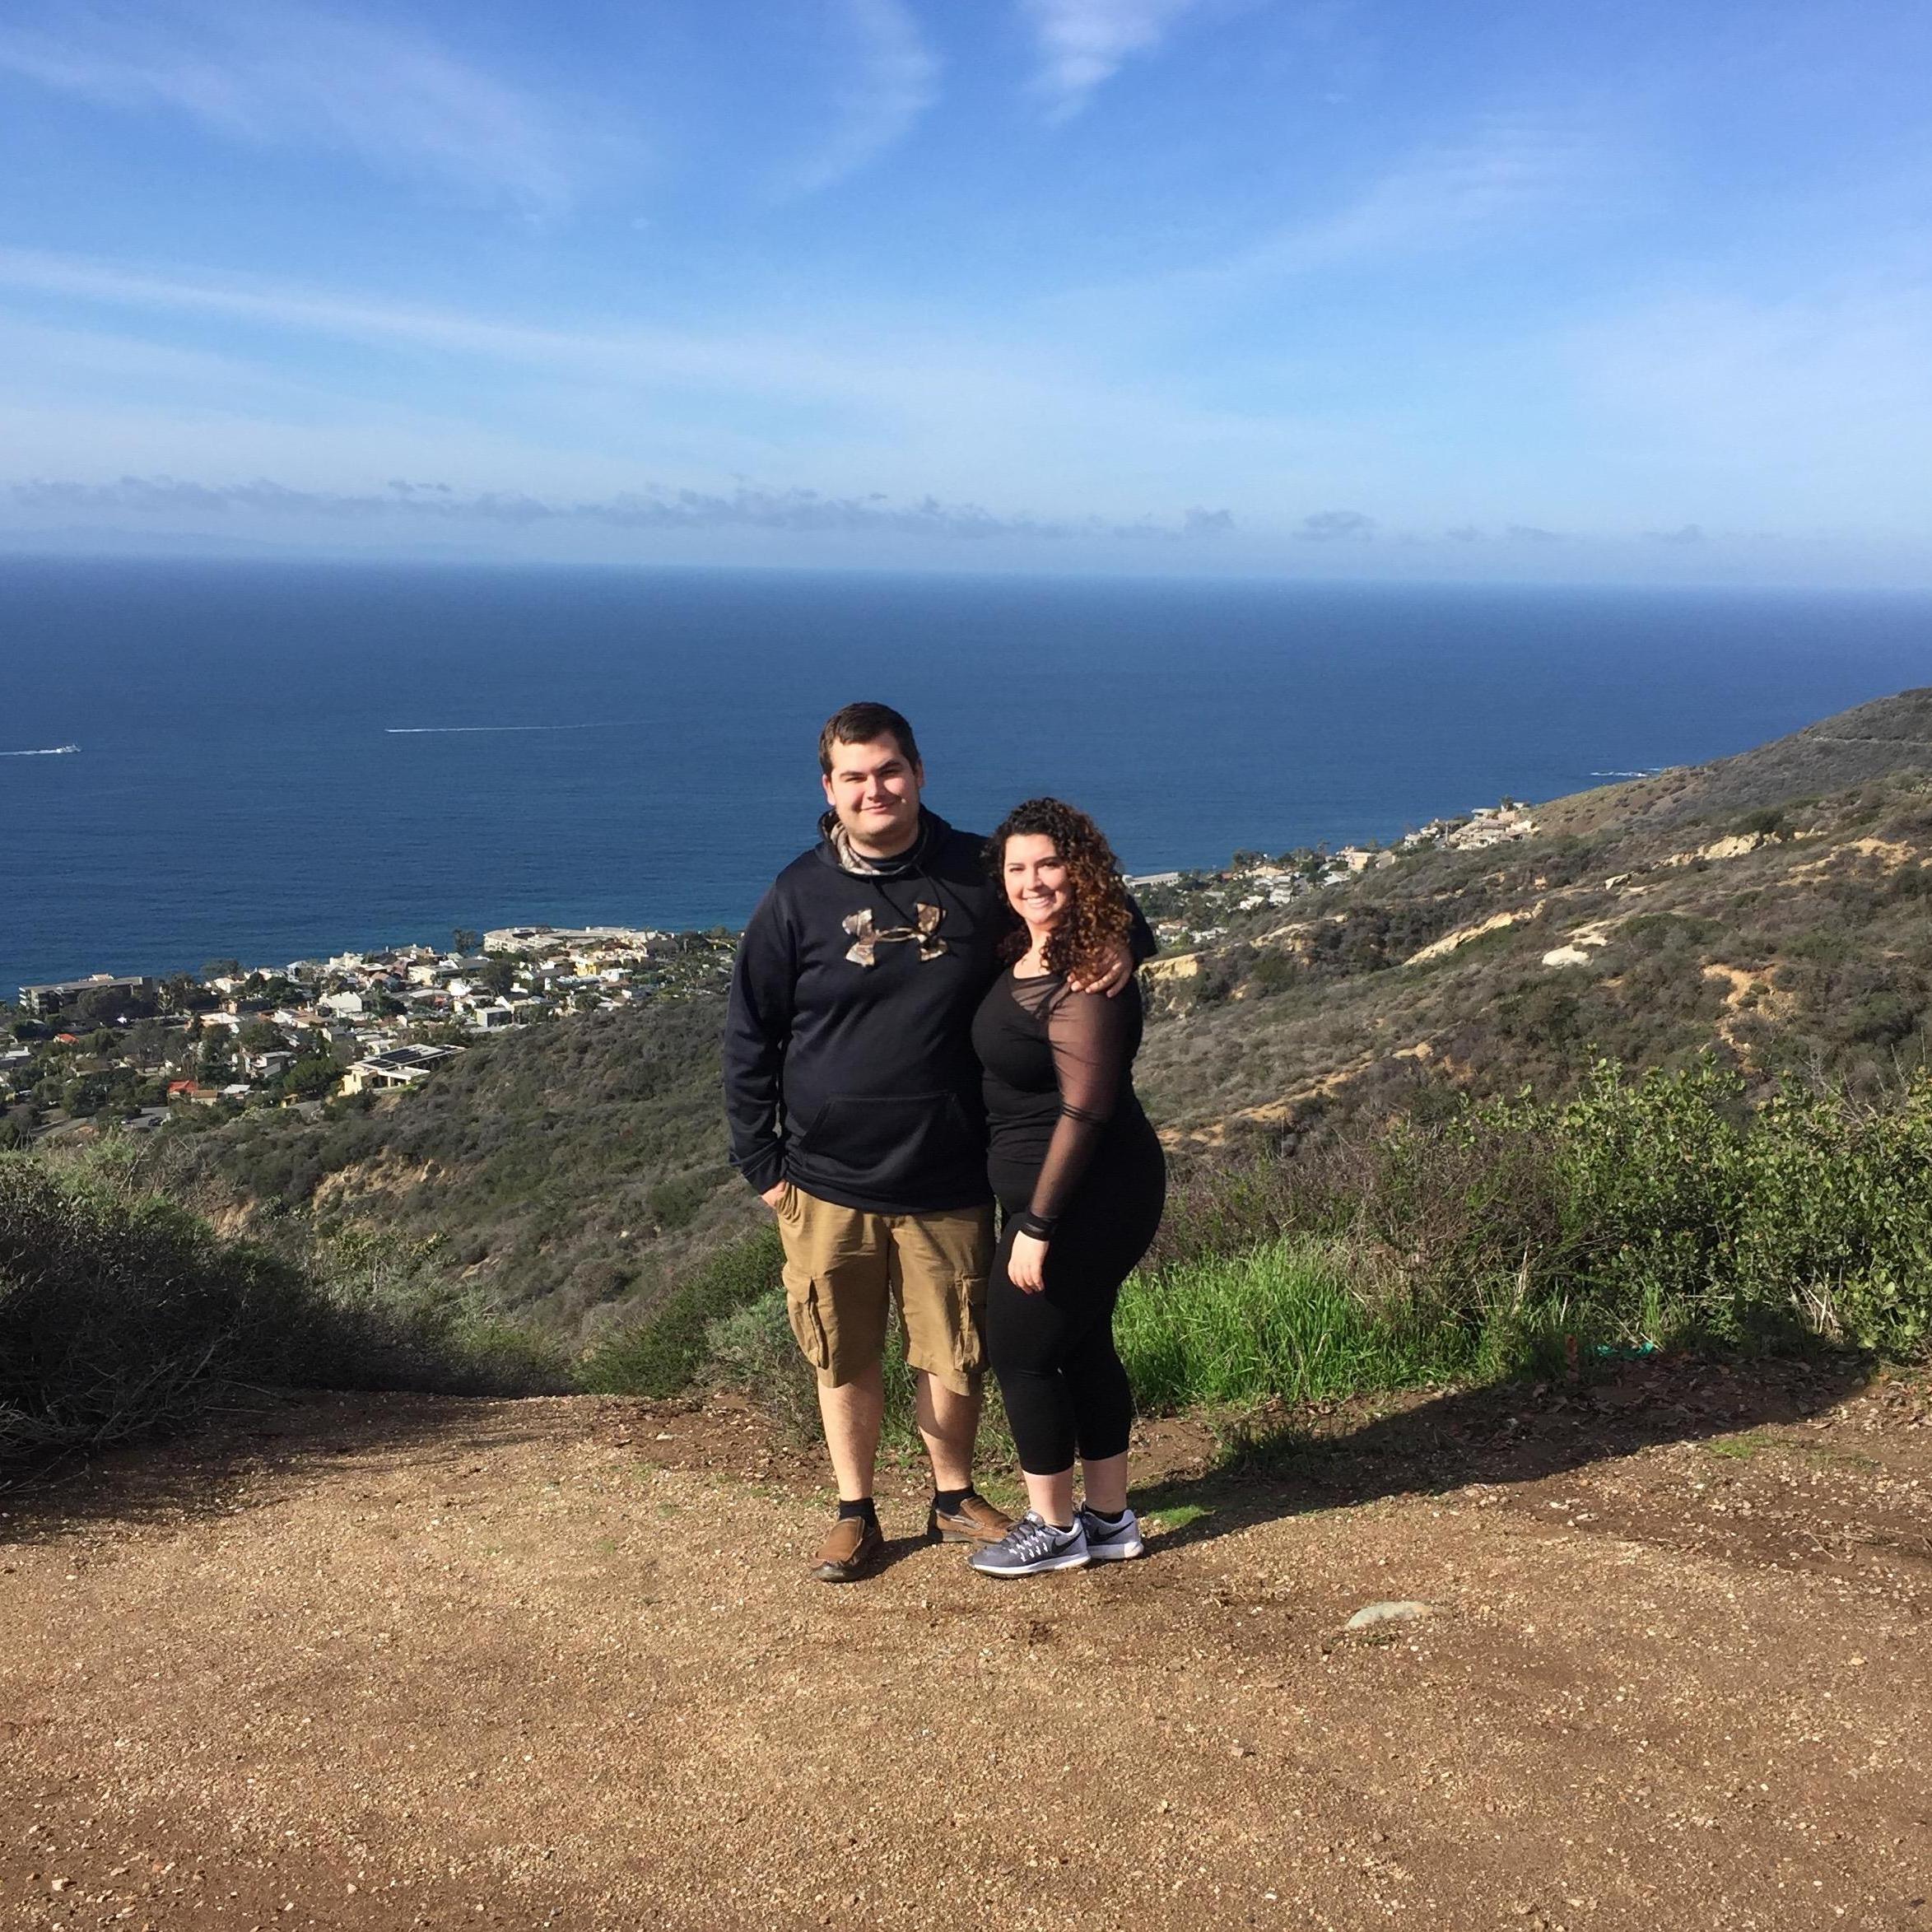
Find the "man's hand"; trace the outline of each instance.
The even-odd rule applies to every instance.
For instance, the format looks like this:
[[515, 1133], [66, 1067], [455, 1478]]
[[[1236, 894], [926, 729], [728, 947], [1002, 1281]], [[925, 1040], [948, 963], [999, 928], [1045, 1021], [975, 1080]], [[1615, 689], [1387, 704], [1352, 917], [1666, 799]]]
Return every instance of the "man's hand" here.
[[1013, 1286], [1028, 1293], [1038, 1293], [1044, 1289], [1044, 1264], [1049, 1243], [1022, 1231], [1015, 1236], [1007, 1268], [1008, 1278]]
[[1124, 946], [1116, 950], [1106, 970], [1090, 979], [1069, 975], [1068, 985], [1074, 992], [1099, 994], [1110, 998], [1116, 996], [1134, 980], [1137, 970], [1134, 955]]
[[760, 1197], [766, 1205], [775, 1213], [780, 1207], [789, 1184], [782, 1180], [772, 1188], [763, 1192]]

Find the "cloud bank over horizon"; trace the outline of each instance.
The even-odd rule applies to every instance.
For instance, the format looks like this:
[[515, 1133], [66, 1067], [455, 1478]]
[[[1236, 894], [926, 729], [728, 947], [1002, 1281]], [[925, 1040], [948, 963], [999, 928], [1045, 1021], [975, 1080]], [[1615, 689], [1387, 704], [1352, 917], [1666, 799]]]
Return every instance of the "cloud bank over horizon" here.
[[44, 511], [185, 515], [333, 519], [376, 523], [419, 521], [520, 528], [570, 522], [632, 531], [732, 528], [791, 533], [892, 533], [982, 542], [1005, 538], [1054, 542], [1082, 538], [1167, 542], [1212, 538], [1234, 528], [1230, 512], [1191, 508], [1174, 522], [1148, 518], [1128, 523], [1056, 520], [926, 497], [898, 504], [881, 495], [845, 498], [806, 488], [769, 490], [743, 484], [725, 493], [658, 486], [602, 500], [554, 500], [520, 492], [465, 493], [446, 483], [391, 479], [381, 491], [351, 493], [300, 489], [263, 478], [217, 486], [169, 477], [123, 477], [99, 484], [41, 478], [6, 485], [6, 496], [22, 509]]
[[1454, 21], [1419, 0], [1005, 0], [969, 19], [930, 0], [837, 0], [777, 15], [747, 0], [682, 0], [575, 26], [431, 0], [22, 0], [0, 24], [0, 150], [16, 191], [0, 226], [0, 542], [16, 551], [85, 518], [91, 541], [194, 544], [247, 531], [290, 547], [407, 554], [454, 540], [502, 556], [1103, 568], [1932, 584], [1932, 271], [1920, 239], [1932, 110], [1911, 79], [1932, 63], [1932, 16], [1892, 0], [1856, 0], [1828, 22], [1797, 0], [1767, 0], [1747, 48], [1724, 25], [1651, 1], [1583, 0], [1557, 36], [1529, 0]]

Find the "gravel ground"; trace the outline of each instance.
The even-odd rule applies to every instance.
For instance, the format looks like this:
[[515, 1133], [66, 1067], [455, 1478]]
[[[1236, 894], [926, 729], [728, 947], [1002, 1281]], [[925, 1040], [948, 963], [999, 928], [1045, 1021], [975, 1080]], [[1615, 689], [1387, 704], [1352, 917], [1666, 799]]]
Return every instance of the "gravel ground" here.
[[[1683, 1928], [1932, 1927], [1932, 1398], [1923, 1378], [1861, 1385], [1811, 1370], [1753, 1379], [1665, 1366], [1596, 1390], [1429, 1398], [1301, 1413], [1234, 1474], [1209, 1474], [1204, 1431], [1166, 1424], [1146, 1439], [1147, 1498], [1165, 1526], [1143, 1563], [999, 1585], [910, 1539], [922, 1508], [909, 1473], [882, 1497], [894, 1560], [866, 1584], [830, 1590], [803, 1577], [826, 1515], [822, 1472], [738, 1404], [305, 1399], [0, 1501], [0, 1924], [10, 1928], [904, 1927]], [[1376, 1599], [1419, 1599], [1428, 1616], [1346, 1635], [1350, 1613]]]

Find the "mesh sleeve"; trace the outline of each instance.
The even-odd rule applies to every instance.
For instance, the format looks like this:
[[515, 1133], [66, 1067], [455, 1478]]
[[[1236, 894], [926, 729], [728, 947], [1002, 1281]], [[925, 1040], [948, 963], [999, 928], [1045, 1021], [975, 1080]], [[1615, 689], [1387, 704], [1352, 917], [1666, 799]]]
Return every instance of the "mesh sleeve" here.
[[1060, 1112], [1026, 1214], [1018, 1220], [1022, 1231], [1047, 1239], [1087, 1172], [1124, 1087], [1131, 1055], [1134, 1005], [1129, 996], [1112, 999], [1099, 994], [1066, 992], [1047, 1011], [1046, 1027], [1060, 1099]]

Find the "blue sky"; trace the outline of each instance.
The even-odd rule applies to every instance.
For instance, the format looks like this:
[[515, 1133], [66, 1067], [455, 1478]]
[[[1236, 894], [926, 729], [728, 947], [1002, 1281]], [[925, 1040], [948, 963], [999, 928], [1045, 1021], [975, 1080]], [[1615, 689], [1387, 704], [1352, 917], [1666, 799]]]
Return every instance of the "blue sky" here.
[[0, 34], [0, 538], [19, 547], [191, 547], [564, 560], [1660, 581], [1932, 584], [1932, 12], [1915, 0], [9, 0]]

